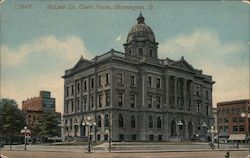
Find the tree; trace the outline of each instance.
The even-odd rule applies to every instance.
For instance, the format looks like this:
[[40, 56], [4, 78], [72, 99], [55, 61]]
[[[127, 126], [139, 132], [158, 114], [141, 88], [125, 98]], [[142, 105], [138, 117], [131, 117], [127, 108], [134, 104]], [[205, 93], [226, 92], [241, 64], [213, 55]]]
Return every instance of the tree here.
[[0, 99], [0, 135], [2, 135], [6, 136], [6, 139], [9, 135], [11, 142], [10, 142], [12, 145], [12, 139], [14, 135], [19, 135], [21, 130], [25, 125], [25, 117], [22, 111], [19, 109], [18, 108], [16, 101], [12, 99], [2, 98], [4, 99]]
[[38, 126], [39, 130], [39, 136], [46, 137], [60, 136], [60, 126], [59, 128], [60, 118], [56, 113], [48, 113], [50, 112], [46, 113], [42, 114], [42, 115], [39, 120]]

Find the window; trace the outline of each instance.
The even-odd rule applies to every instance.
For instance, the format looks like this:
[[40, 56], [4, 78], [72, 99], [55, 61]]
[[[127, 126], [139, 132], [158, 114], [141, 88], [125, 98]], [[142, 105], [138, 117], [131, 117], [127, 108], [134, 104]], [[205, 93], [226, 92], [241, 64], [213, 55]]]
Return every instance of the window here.
[[142, 56], [143, 54], [143, 49], [141, 48], [139, 48], [139, 55]]
[[124, 134], [119, 134], [119, 139], [120, 141], [124, 141]]
[[148, 108], [152, 108], [152, 96], [150, 94], [148, 97]]
[[118, 121], [119, 123], [119, 127], [122, 128], [124, 126], [123, 121], [123, 117], [120, 113], [118, 120], [120, 121]]
[[158, 141], [162, 141], [162, 135], [158, 135]]
[[100, 141], [101, 139], [101, 135], [98, 134], [97, 136], [97, 140]]
[[69, 96], [69, 87], [66, 87], [66, 96]]
[[196, 88], [196, 95], [199, 95], [200, 93], [200, 87], [198, 85]]
[[74, 95], [74, 85], [71, 85], [71, 95]]
[[224, 123], [228, 123], [228, 119], [226, 118], [224, 118]]
[[206, 93], [206, 100], [209, 100], [209, 94], [207, 90]]
[[245, 129], [244, 125], [240, 125], [239, 127], [239, 131], [242, 132], [246, 131], [245, 130]]
[[100, 94], [98, 95], [99, 107], [102, 107], [102, 94]]
[[87, 102], [87, 97], [84, 97], [83, 106], [84, 106], [84, 110], [86, 110]]
[[91, 78], [91, 88], [94, 88], [94, 78]]
[[186, 110], [191, 111], [191, 99], [189, 99], [188, 102], [188, 109]]
[[70, 112], [69, 111], [69, 103], [70, 102], [66, 101], [66, 113]]
[[161, 82], [160, 78], [157, 78], [156, 81], [156, 86], [157, 88], [161, 88]]
[[153, 51], [154, 50], [150, 49], [149, 56], [152, 57], [153, 57]]
[[152, 87], [152, 77], [149, 76], [148, 79], [148, 86], [151, 87]]
[[118, 73], [117, 75], [118, 83], [122, 84], [123, 82], [123, 78], [122, 73]]
[[88, 90], [87, 89], [87, 80], [85, 80], [84, 83], [84, 91]]
[[149, 116], [148, 120], [149, 122], [149, 128], [153, 128], [153, 120], [152, 116]]
[[118, 106], [123, 106], [123, 93], [119, 92], [118, 95]]
[[234, 123], [237, 122], [238, 122], [238, 118], [232, 118], [232, 119]]
[[90, 99], [91, 108], [94, 108], [94, 96], [91, 96]]
[[244, 122], [244, 118], [242, 117], [240, 117], [239, 120], [239, 122]]
[[161, 101], [161, 99], [158, 95], [156, 98], [156, 108], [159, 109], [160, 109], [161, 105], [160, 107]]
[[136, 134], [132, 134], [132, 140], [135, 141], [136, 139]]
[[97, 123], [98, 127], [101, 127], [101, 116], [99, 114]]
[[101, 87], [102, 85], [102, 76], [98, 76], [98, 86]]
[[136, 98], [134, 94], [132, 94], [131, 97], [131, 108], [135, 108], [135, 106]]
[[71, 100], [71, 111], [74, 112], [74, 102], [75, 101]]
[[131, 116], [131, 128], [135, 128], [136, 127], [135, 116]]
[[78, 97], [77, 100], [77, 110], [80, 111], [80, 101]]
[[130, 76], [130, 85], [134, 86], [135, 84], [135, 76]]
[[151, 141], [155, 140], [154, 139], [154, 135], [149, 135], [150, 142]]
[[209, 104], [206, 104], [206, 115], [209, 116]]
[[110, 93], [108, 92], [106, 92], [106, 106], [109, 106], [110, 104]]
[[104, 127], [109, 127], [109, 115], [107, 114], [105, 114], [104, 119]]
[[198, 101], [196, 104], [196, 112], [199, 113], [200, 113], [200, 103]]
[[108, 141], [108, 134], [105, 134], [104, 137], [104, 141]]
[[238, 132], [238, 126], [233, 126], [233, 132]]
[[110, 74], [108, 73], [106, 73], [106, 85], [110, 84]]
[[79, 94], [80, 90], [80, 83], [78, 83], [77, 86], [77, 94]]
[[159, 116], [157, 119], [157, 128], [161, 128], [161, 118]]

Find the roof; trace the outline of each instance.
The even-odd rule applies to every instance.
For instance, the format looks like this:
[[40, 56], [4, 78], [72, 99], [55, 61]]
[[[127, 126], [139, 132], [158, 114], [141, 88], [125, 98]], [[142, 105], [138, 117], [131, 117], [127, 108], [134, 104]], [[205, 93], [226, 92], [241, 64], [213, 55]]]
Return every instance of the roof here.
[[138, 16], [137, 20], [137, 24], [132, 27], [128, 34], [127, 39], [127, 43], [129, 43], [133, 41], [134, 40], [148, 40], [152, 42], [155, 42], [155, 36], [152, 30], [149, 26], [145, 24], [144, 19], [144, 18], [140, 12], [139, 18]]
[[217, 106], [229, 105], [236, 104], [247, 103], [247, 101], [249, 105], [250, 103], [250, 99], [243, 99], [241, 100], [237, 100], [229, 101], [221, 102], [217, 103]]

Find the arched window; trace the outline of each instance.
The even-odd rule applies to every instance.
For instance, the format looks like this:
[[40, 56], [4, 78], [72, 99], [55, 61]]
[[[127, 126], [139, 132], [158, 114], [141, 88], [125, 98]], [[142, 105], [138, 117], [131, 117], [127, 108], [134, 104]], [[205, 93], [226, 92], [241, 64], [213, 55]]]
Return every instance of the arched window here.
[[161, 118], [159, 116], [157, 119], [157, 128], [161, 128]]
[[153, 128], [153, 120], [152, 116], [149, 116], [149, 121], [148, 119], [149, 123], [149, 128]]
[[119, 122], [119, 127], [123, 127], [124, 126], [123, 117], [120, 113], [119, 116], [119, 120], [118, 118]]
[[131, 118], [131, 128], [135, 128], [136, 126], [135, 116], [132, 115]]
[[107, 114], [105, 114], [104, 121], [104, 125], [105, 127], [109, 127], [109, 115]]
[[101, 116], [99, 114], [98, 119], [98, 127], [101, 127]]

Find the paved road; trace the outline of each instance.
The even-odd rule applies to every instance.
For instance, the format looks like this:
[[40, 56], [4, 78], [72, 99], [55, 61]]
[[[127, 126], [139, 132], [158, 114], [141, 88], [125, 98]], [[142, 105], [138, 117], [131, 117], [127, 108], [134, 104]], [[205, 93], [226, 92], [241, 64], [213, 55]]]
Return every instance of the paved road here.
[[[13, 151], [3, 150], [5, 151], [1, 152], [9, 158], [139, 158], [137, 157], [146, 158], [195, 158], [224, 158], [225, 152], [226, 151], [205, 151], [199, 152], [195, 151], [189, 152], [166, 152], [150, 153], [144, 152], [146, 153], [135, 153], [131, 152], [127, 153], [113, 153], [101, 152], [93, 153], [89, 154], [84, 152], [59, 152], [27, 151]], [[248, 152], [249, 151], [230, 151], [230, 158], [247, 158]]]

